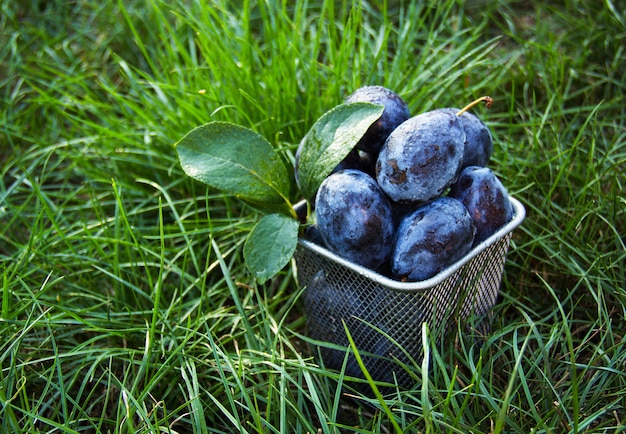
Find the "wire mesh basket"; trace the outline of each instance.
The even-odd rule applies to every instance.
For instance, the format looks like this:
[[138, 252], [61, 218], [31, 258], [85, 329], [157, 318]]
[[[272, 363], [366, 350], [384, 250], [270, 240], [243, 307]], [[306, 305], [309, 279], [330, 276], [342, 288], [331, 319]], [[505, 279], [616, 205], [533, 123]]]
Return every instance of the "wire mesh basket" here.
[[[295, 254], [298, 283], [305, 288], [303, 295], [308, 334], [311, 340], [330, 343], [316, 346], [322, 364], [327, 368], [340, 370], [345, 362], [345, 373], [350, 377], [363, 378], [363, 374], [353, 355], [346, 356], [349, 343], [344, 324], [353, 340], [367, 370], [374, 380], [409, 387], [414, 383], [408, 371], [401, 366], [420, 363], [423, 355], [422, 324], [427, 323], [431, 334], [441, 340], [456, 322], [488, 314], [497, 299], [506, 257], [513, 231], [525, 218], [525, 209], [519, 201], [511, 197], [515, 215], [510, 222], [458, 261], [428, 280], [416, 282], [401, 282], [386, 277], [344, 259], [317, 244], [301, 238]], [[481, 325], [488, 328], [488, 322]]]

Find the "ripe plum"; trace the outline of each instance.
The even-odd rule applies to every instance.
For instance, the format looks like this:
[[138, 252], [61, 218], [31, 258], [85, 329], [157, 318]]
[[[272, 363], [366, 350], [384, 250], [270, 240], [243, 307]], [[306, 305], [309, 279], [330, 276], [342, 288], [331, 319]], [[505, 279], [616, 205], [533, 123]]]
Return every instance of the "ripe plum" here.
[[390, 202], [372, 177], [358, 170], [347, 169], [332, 174], [322, 182], [317, 194], [315, 205], [318, 229], [328, 248], [339, 256], [373, 270], [377, 270], [389, 260], [394, 232], [394, 227]]
[[[393, 344], [383, 335], [375, 331], [369, 324], [375, 324], [379, 315], [375, 304], [364, 301], [359, 289], [347, 282], [342, 285], [335, 281], [328, 279], [324, 270], [320, 270], [313, 276], [304, 293], [304, 301], [307, 308], [307, 325], [309, 332], [316, 339], [331, 342], [347, 349], [350, 344], [344, 328], [344, 321], [359, 350], [372, 355], [362, 354], [362, 358], [368, 370], [372, 373], [388, 373], [380, 357], [389, 357]], [[345, 350], [320, 345], [318, 349], [324, 365], [328, 368], [341, 370], [345, 355]], [[363, 374], [354, 356], [349, 354], [345, 371], [347, 375], [363, 379]]]
[[[463, 160], [461, 166], [462, 168], [470, 166], [486, 166], [490, 159], [493, 151], [493, 141], [490, 129], [486, 126], [482, 120], [475, 115], [469, 112], [464, 112], [457, 117], [466, 135], [466, 139], [464, 143], [464, 151]], [[447, 108], [442, 109], [456, 115], [460, 109], [452, 108]]]
[[394, 249], [392, 254], [391, 265], [393, 276], [401, 280], [410, 281], [416, 281], [428, 279], [468, 253], [472, 246], [475, 233], [474, 224], [468, 212], [460, 201], [449, 197], [439, 197], [423, 205], [413, 212], [407, 215], [400, 223], [397, 230]]
[[358, 89], [346, 98], [345, 103], [360, 102], [367, 102], [384, 106], [384, 110], [380, 118], [374, 123], [370, 127], [366, 133], [358, 143], [355, 148], [372, 153], [377, 154], [391, 132], [399, 125], [410, 117], [410, 113], [406, 102], [396, 93], [382, 86], [365, 86]]
[[466, 207], [476, 227], [475, 245], [486, 239], [511, 220], [513, 216], [513, 208], [506, 189], [491, 169], [485, 167], [471, 166], [462, 170], [458, 180], [451, 188], [447, 196], [460, 200]]
[[387, 195], [394, 201], [407, 202], [425, 202], [441, 195], [456, 179], [460, 170], [464, 152], [465, 134], [457, 116], [449, 111], [440, 109], [415, 116], [404, 122], [392, 132], [381, 150], [377, 160], [376, 175], [378, 182]]

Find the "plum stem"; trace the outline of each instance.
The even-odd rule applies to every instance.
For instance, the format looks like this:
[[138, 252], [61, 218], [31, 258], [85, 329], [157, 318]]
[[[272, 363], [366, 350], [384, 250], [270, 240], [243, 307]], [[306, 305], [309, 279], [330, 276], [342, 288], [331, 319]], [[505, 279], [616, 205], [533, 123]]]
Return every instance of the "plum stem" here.
[[469, 110], [476, 105], [485, 100], [485, 104], [487, 108], [491, 107], [493, 103], [493, 98], [489, 96], [483, 96], [475, 100], [456, 113], [457, 116], [461, 116], [464, 113]]

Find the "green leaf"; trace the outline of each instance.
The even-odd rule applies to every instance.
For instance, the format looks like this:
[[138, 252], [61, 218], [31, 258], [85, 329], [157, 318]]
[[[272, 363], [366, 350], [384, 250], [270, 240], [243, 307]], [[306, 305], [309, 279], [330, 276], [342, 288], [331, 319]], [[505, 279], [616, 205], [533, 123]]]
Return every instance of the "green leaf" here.
[[279, 214], [271, 214], [264, 217], [256, 224], [245, 242], [243, 252], [246, 265], [255, 276], [259, 283], [263, 283], [276, 274], [291, 260], [297, 246], [299, 221]]
[[303, 139], [300, 145], [300, 154], [298, 162], [298, 185], [303, 196], [308, 199], [313, 197], [322, 182], [332, 171], [348, 154], [363, 136], [371, 125], [383, 114], [384, 106], [358, 102], [342, 104], [325, 113], [312, 127]]
[[285, 165], [270, 143], [259, 134], [247, 128], [226, 122], [213, 122], [195, 128], [182, 138], [176, 145], [181, 165], [187, 175], [221, 191], [264, 209], [269, 209], [279, 212], [284, 212], [290, 207], [285, 207], [286, 202], [289, 206], [288, 198], [290, 186], [290, 177]]

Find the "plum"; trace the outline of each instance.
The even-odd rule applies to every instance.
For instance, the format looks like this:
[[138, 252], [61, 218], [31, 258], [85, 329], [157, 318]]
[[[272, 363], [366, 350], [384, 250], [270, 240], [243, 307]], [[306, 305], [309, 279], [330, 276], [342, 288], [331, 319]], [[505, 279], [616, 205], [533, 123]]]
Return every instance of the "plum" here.
[[346, 98], [345, 103], [360, 102], [367, 102], [384, 106], [384, 110], [380, 118], [374, 123], [370, 127], [355, 147], [366, 152], [377, 154], [391, 132], [399, 125], [410, 117], [410, 113], [406, 102], [396, 93], [382, 86], [365, 86], [358, 89]]
[[[493, 151], [493, 139], [489, 128], [484, 124], [482, 120], [475, 115], [469, 112], [464, 112], [457, 117], [466, 135], [466, 139], [464, 143], [464, 153], [461, 168], [472, 166], [486, 166], [490, 159]], [[455, 108], [441, 109], [456, 115], [459, 113], [459, 109]]]
[[513, 208], [506, 189], [491, 169], [485, 167], [471, 166], [462, 170], [457, 181], [450, 190], [447, 196], [460, 200], [466, 207], [476, 227], [475, 245], [486, 239], [511, 220], [513, 216]]
[[348, 341], [341, 321], [345, 321], [351, 331], [361, 324], [365, 324], [359, 318], [365, 321], [371, 321], [376, 314], [374, 308], [369, 304], [364, 302], [361, 297], [358, 288], [353, 288], [348, 285], [340, 286], [338, 282], [327, 277], [325, 270], [321, 269], [313, 277], [308, 284], [303, 296], [307, 312], [308, 327], [317, 339], [337, 343], [341, 345], [348, 345]]
[[422, 350], [422, 323], [428, 319], [424, 312], [425, 305], [422, 297], [416, 294], [396, 291], [386, 288], [382, 288], [375, 300], [379, 316], [377, 323], [380, 329], [388, 331], [389, 337], [399, 345], [389, 348], [386, 353], [376, 353], [388, 357], [390, 356], [410, 365], [412, 357], [417, 355]]
[[[347, 349], [350, 344], [344, 328], [344, 321], [362, 356], [363, 360], [369, 372], [386, 372], [379, 357], [389, 356], [392, 344], [385, 336], [372, 329], [369, 324], [375, 323], [378, 313], [375, 304], [364, 302], [360, 288], [348, 283], [341, 285], [337, 282], [327, 278], [323, 269], [316, 273], [308, 284], [303, 296], [307, 312], [307, 325], [309, 332], [315, 339], [332, 343]], [[318, 346], [319, 352], [325, 366], [332, 369], [341, 369], [345, 355], [344, 350], [322, 346]], [[348, 376], [362, 378], [363, 375], [354, 356], [349, 355], [345, 371]], [[372, 353], [372, 355], [366, 355], [362, 353]]]
[[315, 206], [318, 229], [327, 247], [335, 253], [352, 262], [374, 270], [378, 269], [388, 262], [395, 228], [393, 222], [391, 206], [389, 201], [374, 179], [363, 172], [352, 169], [347, 169], [332, 174], [322, 182], [316, 197]]
[[415, 211], [407, 215], [400, 223], [398, 227], [391, 262], [392, 273], [394, 277], [404, 281], [418, 281], [430, 278], [465, 255], [471, 250], [475, 234], [475, 227], [471, 217], [463, 204], [459, 201], [450, 197], [439, 197], [421, 206]]
[[438, 109], [415, 116], [404, 122], [391, 133], [379, 154], [376, 167], [376, 175], [378, 182], [387, 195], [394, 201], [407, 202], [425, 202], [441, 195], [456, 179], [461, 168], [464, 151], [465, 133], [456, 115], [444, 109]]

